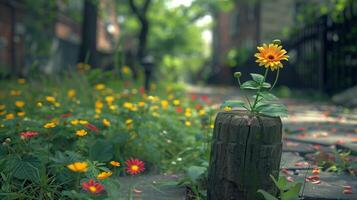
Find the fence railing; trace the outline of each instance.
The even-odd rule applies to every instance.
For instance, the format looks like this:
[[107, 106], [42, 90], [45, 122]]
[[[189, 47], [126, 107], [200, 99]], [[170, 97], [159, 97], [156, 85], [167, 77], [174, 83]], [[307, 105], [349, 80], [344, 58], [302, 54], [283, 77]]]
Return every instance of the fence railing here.
[[290, 61], [282, 78], [282, 84], [295, 88], [314, 89], [329, 94], [334, 94], [357, 84], [357, 2], [352, 0], [343, 12], [334, 18], [328, 15], [323, 15], [314, 23], [301, 29], [291, 38], [286, 47], [291, 55]]

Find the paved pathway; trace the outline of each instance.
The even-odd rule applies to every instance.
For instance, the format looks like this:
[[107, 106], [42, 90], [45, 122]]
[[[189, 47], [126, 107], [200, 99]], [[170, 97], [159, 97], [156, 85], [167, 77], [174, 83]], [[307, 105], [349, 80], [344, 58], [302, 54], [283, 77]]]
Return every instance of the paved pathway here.
[[[316, 163], [316, 161], [331, 157], [336, 150], [341, 149], [351, 150], [353, 155], [349, 156], [347, 164], [351, 165], [351, 172], [354, 168], [357, 174], [357, 156], [357, 109], [348, 110], [344, 108], [327, 103], [317, 102], [311, 102], [303, 100], [283, 99], [284, 103], [288, 106], [289, 113], [289, 117], [283, 119], [284, 128], [284, 142], [282, 159], [281, 164], [281, 175], [287, 176], [290, 180], [298, 182], [304, 182], [304, 179], [312, 175], [312, 169]], [[303, 192], [304, 199], [315, 200], [330, 200], [334, 199], [343, 200], [357, 200], [357, 178], [344, 172], [339, 174], [328, 172], [320, 172], [318, 181], [312, 181], [306, 182]], [[173, 180], [177, 180], [177, 176], [161, 175], [145, 175], [137, 177], [134, 181], [139, 184], [135, 187], [139, 189], [134, 193], [135, 199], [170, 200], [178, 200], [185, 199], [185, 188], [169, 185], [161, 185], [156, 183], [163, 182], [169, 183]], [[219, 104], [225, 100], [242, 99], [242, 94], [235, 88], [207, 87], [190, 87], [189, 94], [208, 96], [215, 107], [219, 108]], [[125, 194], [133, 180], [127, 178], [123, 178], [124, 182], [121, 189]]]

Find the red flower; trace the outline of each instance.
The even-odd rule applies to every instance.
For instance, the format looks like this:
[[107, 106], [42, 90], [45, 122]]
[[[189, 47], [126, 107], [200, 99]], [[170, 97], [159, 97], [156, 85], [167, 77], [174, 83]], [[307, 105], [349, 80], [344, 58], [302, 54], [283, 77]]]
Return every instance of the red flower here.
[[20, 135], [21, 138], [24, 139], [35, 137], [38, 135], [38, 132], [28, 131], [24, 131], [26, 132], [21, 132]]
[[95, 132], [99, 132], [99, 129], [94, 125], [89, 123], [84, 126], [89, 129], [90, 129], [90, 130]]
[[183, 111], [184, 110], [180, 107], [179, 106], [176, 110], [177, 113], [182, 113]]
[[204, 101], [208, 100], [208, 96], [207, 95], [203, 95], [202, 97], [201, 95], [201, 99]]
[[135, 159], [131, 158], [125, 161], [125, 162], [127, 166], [125, 170], [126, 170], [126, 172], [132, 175], [138, 174], [144, 171], [145, 170], [144, 163], [144, 162], [138, 159]]
[[66, 113], [59, 116], [62, 118], [67, 118], [73, 115], [70, 113]]
[[202, 108], [202, 105], [199, 103], [195, 105], [195, 109], [198, 110]]
[[197, 95], [193, 95], [191, 96], [192, 100], [196, 100], [197, 99]]
[[145, 88], [144, 87], [140, 87], [139, 92], [140, 90], [140, 94], [142, 94], [142, 95], [146, 93]]
[[93, 194], [97, 194], [104, 190], [104, 186], [102, 185], [98, 182], [94, 182], [94, 181], [95, 180], [91, 179], [87, 182], [83, 182], [82, 185], [82, 189], [89, 192]]

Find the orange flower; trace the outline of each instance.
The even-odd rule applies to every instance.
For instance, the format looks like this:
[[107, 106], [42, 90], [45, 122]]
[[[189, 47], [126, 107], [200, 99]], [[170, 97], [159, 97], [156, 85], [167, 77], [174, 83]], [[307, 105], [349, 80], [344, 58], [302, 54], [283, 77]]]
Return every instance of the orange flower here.
[[97, 177], [98, 180], [103, 180], [111, 176], [112, 174], [112, 172], [102, 172], [98, 174]]
[[114, 161], [110, 161], [110, 163], [112, 166], [119, 167], [120, 166], [120, 162]]
[[131, 158], [125, 161], [125, 162], [127, 166], [126, 168], [126, 172], [132, 175], [138, 174], [144, 171], [145, 169], [144, 162], [138, 159], [135, 159]]
[[288, 52], [284, 49], [283, 50], [281, 45], [276, 44], [270, 43], [272, 44], [263, 44], [263, 46], [257, 47], [257, 48], [259, 52], [255, 54], [256, 59], [257, 58], [256, 62], [259, 63], [259, 66], [264, 66], [265, 68], [269, 68], [273, 71], [276, 69], [283, 68], [283, 66], [281, 62], [282, 60], [286, 60], [287, 61], [289, 57], [288, 55], [284, 55]]
[[71, 171], [78, 172], [86, 172], [88, 167], [88, 164], [85, 162], [74, 162], [74, 163], [67, 165], [67, 168], [71, 170]]

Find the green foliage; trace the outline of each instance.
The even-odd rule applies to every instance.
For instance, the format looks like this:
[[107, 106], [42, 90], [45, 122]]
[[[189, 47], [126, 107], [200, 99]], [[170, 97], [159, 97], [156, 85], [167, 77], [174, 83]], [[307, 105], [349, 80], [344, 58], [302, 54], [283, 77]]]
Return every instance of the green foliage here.
[[287, 177], [281, 176], [277, 181], [271, 174], [270, 176], [271, 178], [280, 192], [279, 191], [279, 196], [278, 198], [261, 189], [257, 191], [258, 193], [262, 194], [265, 199], [266, 200], [298, 200], [299, 198], [300, 188], [301, 190], [302, 184], [300, 183], [296, 183], [288, 182], [286, 178]]
[[[96, 176], [102, 171], [113, 171], [112, 177], [101, 181], [105, 188], [106, 193], [100, 194], [98, 198], [113, 198], [118, 196], [118, 191], [120, 175], [124, 174], [125, 160], [132, 157], [143, 160], [147, 170], [154, 169], [164, 172], [185, 172], [188, 166], [199, 166], [208, 159], [210, 133], [212, 129], [210, 120], [213, 114], [212, 109], [205, 107], [205, 101], [200, 99], [186, 99], [181, 85], [168, 84], [164, 82], [159, 85], [154, 86], [150, 95], [144, 94], [137, 83], [117, 81], [117, 74], [95, 70], [81, 73], [69, 73], [60, 78], [56, 76], [35, 78], [29, 77], [23, 85], [11, 79], [0, 83], [0, 150], [0, 199], [59, 199], [64, 196], [74, 199], [93, 199], [89, 193], [80, 189], [80, 183]], [[88, 162], [88, 168], [86, 172], [74, 172], [65, 167], [75, 162]], [[25, 131], [35, 131], [39, 134], [32, 138], [21, 137], [20, 134]], [[117, 169], [108, 163], [112, 160], [119, 161], [123, 165]], [[82, 137], [76, 136], [76, 131], [85, 129], [88, 133]], [[56, 127], [52, 128], [44, 128], [44, 124], [55, 121]], [[199, 168], [191, 168], [189, 174], [193, 179]], [[15, 101], [22, 101], [26, 104], [22, 107], [15, 107]], [[110, 125], [103, 123], [104, 118], [109, 121]], [[25, 116], [17, 116], [20, 112], [25, 112]], [[69, 96], [69, 91], [74, 91], [75, 95]], [[13, 118], [8, 118], [8, 114], [13, 114]], [[55, 100], [48, 101], [49, 96]], [[177, 112], [180, 108], [185, 112]], [[174, 104], [175, 99], [180, 104]], [[102, 89], [97, 85], [102, 84]]]

